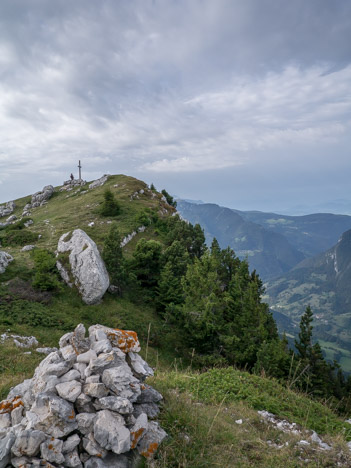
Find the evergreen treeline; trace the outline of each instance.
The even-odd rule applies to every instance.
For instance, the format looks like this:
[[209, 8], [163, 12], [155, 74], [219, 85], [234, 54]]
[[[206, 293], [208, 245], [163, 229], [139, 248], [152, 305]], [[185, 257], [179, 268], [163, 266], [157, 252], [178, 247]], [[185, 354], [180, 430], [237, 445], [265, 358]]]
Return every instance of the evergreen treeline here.
[[285, 381], [292, 386], [317, 397], [326, 398], [334, 397], [341, 401], [338, 409], [349, 409], [348, 396], [351, 385], [351, 379], [346, 381], [337, 363], [329, 364], [324, 358], [319, 344], [312, 341], [312, 328], [313, 314], [311, 308], [307, 308], [301, 319], [300, 331], [293, 350], [289, 349], [286, 337], [279, 337], [276, 325], [267, 305], [261, 301], [263, 290], [262, 282], [255, 271], [250, 273], [247, 261], [238, 259], [231, 248], [221, 249], [215, 238], [209, 250], [206, 246], [204, 232], [198, 224], [194, 226], [182, 220], [177, 216], [165, 219], [160, 218], [154, 213], [144, 213], [162, 241], [140, 239], [131, 258], [127, 259], [123, 257], [118, 230], [114, 224], [105, 242], [103, 254], [112, 282], [119, 293], [137, 289], [144, 299], [153, 302], [166, 323], [179, 330], [185, 347], [184, 352], [192, 355], [192, 361], [203, 367], [223, 365], [233, 365]]

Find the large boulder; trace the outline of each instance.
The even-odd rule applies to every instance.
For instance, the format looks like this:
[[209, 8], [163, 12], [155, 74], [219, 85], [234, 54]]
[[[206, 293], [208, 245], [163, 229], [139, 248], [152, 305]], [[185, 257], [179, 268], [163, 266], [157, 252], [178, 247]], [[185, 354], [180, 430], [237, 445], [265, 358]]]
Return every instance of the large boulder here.
[[71, 276], [80, 293], [83, 301], [87, 304], [95, 304], [99, 302], [105, 293], [109, 286], [109, 277], [106, 268], [95, 243], [82, 229], [77, 229], [72, 232], [68, 232], [60, 237], [57, 250], [59, 254], [69, 252], [69, 271], [63, 266], [62, 262], [58, 261], [57, 266], [63, 279], [70, 285], [72, 281], [70, 280]]
[[[60, 349], [51, 353], [38, 366], [32, 379], [26, 380], [12, 389], [6, 400], [0, 402], [0, 468], [28, 466], [55, 466], [103, 468], [135, 468], [140, 465], [141, 457], [152, 458], [159, 445], [166, 436], [165, 431], [149, 415], [151, 406], [157, 406], [162, 396], [143, 381], [154, 372], [136, 352], [141, 349], [135, 332], [109, 328], [98, 325], [90, 327], [88, 338], [84, 326], [80, 323], [73, 332], [65, 334], [59, 341]], [[103, 396], [91, 389], [104, 387]], [[106, 354], [106, 341], [110, 344]]]
[[3, 251], [0, 251], [0, 274], [5, 272], [6, 269], [8, 265], [12, 260], [13, 262], [13, 257], [9, 254]]

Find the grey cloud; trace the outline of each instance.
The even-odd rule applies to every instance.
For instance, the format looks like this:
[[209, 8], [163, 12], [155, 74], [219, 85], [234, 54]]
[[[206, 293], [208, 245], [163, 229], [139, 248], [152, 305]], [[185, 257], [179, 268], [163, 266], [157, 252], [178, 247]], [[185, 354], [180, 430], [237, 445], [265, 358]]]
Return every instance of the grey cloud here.
[[[275, 1], [271, 0], [130, 0], [77, 0], [70, 2], [63, 0], [3, 0], [0, 4], [0, 125], [2, 136], [0, 159], [0, 200], [16, 196], [14, 180], [22, 190], [33, 188], [22, 175], [29, 174], [57, 184], [82, 158], [87, 177], [97, 177], [103, 172], [124, 172], [141, 177], [169, 180], [176, 193], [203, 189], [195, 174], [200, 174], [203, 180], [222, 176], [225, 170], [247, 177], [257, 166], [289, 181], [284, 173], [278, 174], [281, 162], [293, 169], [297, 161], [304, 161], [307, 173], [318, 160], [328, 167], [327, 155], [337, 151], [334, 162], [344, 166], [348, 154], [350, 127], [351, 2], [344, 0]], [[178, 176], [171, 173], [182, 171], [182, 187], [173, 187]], [[221, 187], [230, 199], [230, 180]], [[218, 200], [226, 197], [212, 192]]]

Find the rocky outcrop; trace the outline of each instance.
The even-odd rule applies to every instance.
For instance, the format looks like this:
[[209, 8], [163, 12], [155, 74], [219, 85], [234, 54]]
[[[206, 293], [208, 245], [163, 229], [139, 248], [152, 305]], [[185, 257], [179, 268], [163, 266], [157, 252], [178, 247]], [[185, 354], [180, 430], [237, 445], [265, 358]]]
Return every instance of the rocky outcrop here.
[[54, 187], [51, 185], [47, 185], [49, 186], [45, 186], [42, 190], [37, 192], [32, 195], [31, 199], [31, 203], [27, 203], [23, 208], [22, 217], [31, 215], [30, 214], [30, 209], [45, 205], [49, 199], [50, 199], [54, 192]]
[[36, 193], [32, 195], [31, 204], [32, 208], [40, 206], [44, 204], [50, 198], [54, 192], [54, 188], [52, 185], [48, 185], [43, 188], [42, 191], [36, 192]]
[[16, 206], [14, 201], [10, 201], [5, 204], [6, 205], [1, 205], [0, 208], [0, 217], [7, 216], [11, 215], [13, 212]]
[[0, 274], [4, 273], [8, 265], [12, 260], [13, 262], [13, 258], [11, 255], [4, 251], [0, 251]]
[[104, 174], [101, 178], [100, 178], [94, 181], [89, 185], [89, 189], [94, 189], [94, 188], [102, 186], [108, 179], [109, 175]]
[[162, 397], [155, 389], [144, 383], [146, 377], [153, 375], [153, 371], [139, 355], [140, 346], [135, 332], [108, 328], [100, 325], [89, 327], [89, 337], [85, 337], [85, 328], [81, 323], [74, 331], [63, 336], [59, 341], [60, 349], [49, 354], [35, 370], [34, 376], [13, 388], [6, 399], [0, 403], [0, 468], [8, 466], [46, 466], [102, 468], [108, 467], [131, 468], [136, 467], [142, 457], [151, 458], [167, 434], [156, 421], [150, 421], [158, 412], [158, 404]]
[[70, 191], [76, 188], [83, 186], [87, 183], [85, 180], [81, 179], [70, 179], [66, 181], [64, 181], [63, 185], [60, 189], [59, 191], [61, 192], [64, 191]]
[[80, 293], [83, 301], [87, 304], [94, 304], [100, 301], [109, 286], [109, 277], [106, 268], [95, 243], [82, 229], [77, 229], [72, 232], [66, 233], [60, 237], [57, 250], [60, 255], [69, 252], [69, 271], [59, 260], [57, 265], [63, 279], [68, 283], [72, 283], [71, 276]]

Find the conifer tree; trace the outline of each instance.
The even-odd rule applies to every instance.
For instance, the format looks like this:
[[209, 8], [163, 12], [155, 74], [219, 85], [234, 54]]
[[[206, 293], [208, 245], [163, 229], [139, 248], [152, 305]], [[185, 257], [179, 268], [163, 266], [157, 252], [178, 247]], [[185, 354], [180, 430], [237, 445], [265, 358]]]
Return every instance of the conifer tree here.
[[131, 268], [141, 286], [149, 289], [149, 295], [154, 296], [156, 287], [160, 276], [162, 252], [162, 246], [159, 241], [151, 240], [147, 240], [144, 238], [137, 243], [131, 264]]
[[104, 192], [104, 200], [100, 209], [100, 214], [103, 216], [116, 216], [121, 213], [120, 212], [120, 207], [119, 203], [115, 200], [114, 196], [110, 189], [107, 188]]
[[126, 266], [121, 246], [121, 237], [118, 230], [117, 224], [112, 224], [108, 235], [105, 240], [103, 248], [102, 257], [104, 261], [110, 277], [111, 284], [118, 287], [120, 294], [126, 281]]
[[309, 360], [311, 356], [312, 352], [312, 332], [313, 328], [312, 324], [313, 320], [313, 313], [311, 307], [308, 305], [305, 311], [301, 318], [300, 323], [300, 331], [298, 335], [299, 341], [295, 340], [295, 346], [298, 352], [298, 357], [303, 360]]

